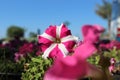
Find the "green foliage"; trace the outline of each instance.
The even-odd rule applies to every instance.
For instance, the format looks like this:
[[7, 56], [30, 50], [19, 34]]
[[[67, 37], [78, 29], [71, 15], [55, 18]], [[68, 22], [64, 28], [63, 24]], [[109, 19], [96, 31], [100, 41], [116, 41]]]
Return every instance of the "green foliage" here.
[[118, 50], [115, 48], [109, 51], [102, 51], [102, 53], [98, 53], [94, 55], [93, 55], [88, 59], [88, 63], [89, 61], [90, 63], [105, 69], [109, 69], [108, 68], [110, 65], [110, 60], [111, 58], [115, 58], [117, 60], [115, 61], [120, 61], [120, 50]]
[[30, 62], [25, 64], [24, 66], [24, 70], [25, 70], [22, 74], [22, 80], [43, 80], [43, 78], [45, 71], [49, 68], [52, 63], [52, 60], [50, 59], [44, 59], [40, 56], [32, 58]]
[[87, 59], [87, 61], [91, 63], [92, 64], [98, 65], [100, 59], [100, 55], [96, 54], [94, 54], [94, 55]]
[[120, 61], [120, 50], [118, 50], [115, 48], [113, 49], [108, 52], [104, 52], [104, 56], [111, 58], [114, 58], [118, 61]]
[[12, 50], [8, 47], [4, 47], [0, 48], [0, 60], [4, 60], [5, 59], [13, 61], [14, 57], [15, 50]]
[[[16, 63], [10, 60], [4, 59], [0, 59], [0, 80], [13, 80], [14, 78], [12, 78], [12, 74], [13, 76], [14, 77], [18, 76], [20, 78], [22, 71], [23, 73], [24, 68], [22, 64]], [[10, 76], [11, 76], [11, 77], [10, 78]]]
[[34, 38], [37, 37], [37, 34], [33, 32], [31, 32], [30, 31], [29, 36]]
[[16, 52], [9, 49], [11, 48], [5, 47], [1, 48], [0, 49], [0, 73], [21, 73], [22, 72], [24, 68], [23, 69], [23, 64], [21, 64], [14, 62], [14, 53]]
[[28, 41], [33, 42], [37, 42], [37, 33], [31, 32], [30, 31]]
[[10, 26], [7, 31], [7, 36], [11, 38], [20, 37], [18, 38], [23, 37], [24, 37], [24, 31], [26, 31], [22, 28], [18, 26], [13, 26], [15, 25], [11, 26]]
[[24, 69], [23, 65], [22, 65], [18, 63], [13, 62], [9, 60], [0, 60], [0, 73], [19, 73], [20, 74]]

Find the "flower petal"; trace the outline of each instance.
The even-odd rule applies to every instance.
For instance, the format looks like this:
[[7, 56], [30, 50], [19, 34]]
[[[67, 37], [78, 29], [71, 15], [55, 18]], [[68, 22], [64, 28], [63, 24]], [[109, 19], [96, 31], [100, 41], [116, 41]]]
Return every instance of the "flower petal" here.
[[66, 48], [69, 52], [69, 53], [73, 52], [73, 49], [76, 43], [75, 41], [68, 41], [66, 42], [62, 42], [62, 44], [64, 44]]
[[55, 38], [56, 36], [56, 26], [50, 25], [49, 28], [46, 29], [45, 32], [46, 33]]
[[62, 24], [56, 28], [56, 37], [59, 38], [60, 38], [60, 35], [63, 24]]
[[55, 41], [55, 38], [50, 35], [46, 33], [44, 33], [41, 35], [40, 36], [45, 38], [51, 41]]
[[[47, 48], [54, 42], [50, 40], [40, 36], [38, 36], [38, 43], [41, 44], [41, 49], [43, 45], [43, 47], [47, 46], [45, 47]], [[43, 49], [42, 51], [44, 51]], [[46, 48], [44, 48], [44, 49], [45, 49]]]
[[49, 56], [50, 58], [57, 59], [63, 57], [63, 55], [61, 51], [58, 47], [58, 45], [50, 52]]
[[63, 57], [67, 57], [66, 56], [69, 52], [66, 48], [64, 44], [60, 43], [62, 44], [58, 44], [58, 47], [61, 51], [63, 55]]
[[67, 36], [62, 38], [61, 41], [62, 42], [73, 41], [77, 42], [78, 40], [78, 38], [74, 36], [70, 35]]
[[47, 48], [42, 56], [42, 57], [46, 59], [49, 55], [51, 51], [55, 48], [57, 44], [53, 43], [50, 47]]
[[71, 31], [67, 29], [69, 28], [65, 27], [67, 26], [63, 24], [62, 27], [60, 35], [60, 38], [67, 37], [65, 36], [71, 35]]
[[43, 37], [39, 36], [38, 42], [39, 40], [40, 47], [43, 53], [53, 42]]

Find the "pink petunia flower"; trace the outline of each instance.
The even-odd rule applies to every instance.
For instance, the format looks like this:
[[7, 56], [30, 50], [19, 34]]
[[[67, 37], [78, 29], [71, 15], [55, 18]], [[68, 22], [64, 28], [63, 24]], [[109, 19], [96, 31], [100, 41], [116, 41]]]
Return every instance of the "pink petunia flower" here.
[[19, 52], [24, 54], [25, 53], [31, 53], [32, 52], [34, 48], [34, 44], [30, 43], [25, 43], [24, 45], [19, 48]]
[[120, 42], [119, 42], [115, 40], [111, 40], [110, 42], [106, 44], [102, 43], [100, 44], [100, 48], [109, 49], [114, 49], [112, 48], [120, 49]]
[[70, 30], [67, 30], [69, 29], [65, 26], [67, 25], [62, 24], [59, 26], [49, 26], [43, 34], [38, 36], [38, 41], [41, 45], [42, 52], [43, 52], [45, 53], [41, 56], [44, 58], [51, 57], [51, 58], [58, 57], [64, 57], [73, 51], [73, 49], [76, 43], [77, 39], [76, 37], [72, 36]]
[[25, 43], [24, 45], [20, 47], [18, 52], [16, 53], [15, 54], [15, 61], [17, 62], [22, 58], [24, 58], [34, 51], [35, 51], [35, 50], [37, 46], [34, 45], [36, 44], [30, 43]]
[[[101, 71], [97, 68], [94, 66], [90, 64], [86, 61], [87, 58], [94, 54], [95, 50], [96, 52], [97, 50], [94, 44], [95, 43], [99, 40], [100, 35], [98, 34], [102, 33], [100, 29], [100, 25], [98, 30], [98, 25], [96, 30], [96, 26], [89, 25], [85, 25], [84, 27], [83, 25], [82, 31], [83, 29], [84, 40], [81, 45], [80, 45], [75, 49], [74, 54], [70, 56], [71, 55], [69, 55], [64, 58], [65, 57], [58, 58], [58, 59], [54, 61], [54, 63], [50, 68], [50, 70], [49, 68], [45, 74], [44, 79], [45, 80], [78, 80], [84, 77], [85, 76], [89, 76], [93, 77], [91, 76], [98, 77], [95, 79], [98, 80], [104, 80], [101, 78], [104, 78]], [[100, 78], [100, 79], [96, 79], [98, 78]], [[106, 80], [108, 79], [103, 79]]]

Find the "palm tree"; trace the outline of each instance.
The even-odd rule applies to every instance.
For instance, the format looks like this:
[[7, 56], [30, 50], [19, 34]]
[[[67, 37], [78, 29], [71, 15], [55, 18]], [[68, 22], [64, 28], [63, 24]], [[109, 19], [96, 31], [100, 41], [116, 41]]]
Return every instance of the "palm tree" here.
[[111, 3], [105, 0], [103, 0], [103, 4], [102, 5], [98, 4], [95, 6], [97, 7], [95, 11], [97, 15], [98, 15], [104, 19], [106, 19], [108, 22], [108, 26], [109, 36], [111, 31], [110, 28], [111, 30], [111, 19], [112, 7]]

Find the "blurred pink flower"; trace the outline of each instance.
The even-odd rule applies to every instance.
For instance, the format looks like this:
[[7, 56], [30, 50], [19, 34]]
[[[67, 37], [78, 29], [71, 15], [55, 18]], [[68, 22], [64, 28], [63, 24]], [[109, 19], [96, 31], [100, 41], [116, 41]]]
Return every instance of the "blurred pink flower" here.
[[16, 62], [20, 62], [19, 61], [23, 56], [23, 54], [17, 53], [15, 53], [15, 58], [14, 58]]
[[64, 57], [69, 53], [73, 51], [74, 50], [72, 50], [76, 43], [76, 39], [77, 40], [73, 35], [72, 37], [70, 30], [68, 30], [68, 28], [63, 24], [59, 25], [61, 26], [51, 26], [48, 28], [46, 30], [43, 34], [38, 36], [38, 40], [41, 45], [42, 52], [44, 52], [42, 56], [44, 57], [42, 58], [53, 57], [51, 58], [58, 57]]
[[109, 71], [111, 75], [115, 67], [116, 60], [113, 58], [110, 59], [110, 62]]
[[112, 41], [111, 40], [111, 44], [114, 45], [112, 46], [117, 48], [115, 49], [120, 49], [120, 42], [118, 41], [114, 41], [116, 40]]
[[114, 46], [112, 43], [102, 44], [104, 43], [100, 44], [100, 48], [107, 49], [113, 49], [113, 45]]
[[18, 52], [16, 53], [15, 54], [15, 61], [18, 62], [21, 58], [26, 57], [26, 56], [34, 51], [36, 47], [35, 44], [31, 43], [24, 43], [24, 45], [20, 47]]
[[37, 56], [41, 55], [42, 52], [40, 48], [39, 47], [38, 45], [37, 48], [38, 46], [36, 54]]
[[113, 49], [115, 46], [116, 49], [120, 49], [120, 42], [115, 40], [114, 40], [110, 41], [110, 42], [105, 44], [103, 43], [100, 44], [100, 48]]
[[25, 43], [24, 45], [19, 48], [19, 52], [22, 54], [27, 53], [31, 53], [32, 52], [34, 48], [34, 44], [30, 43]]

